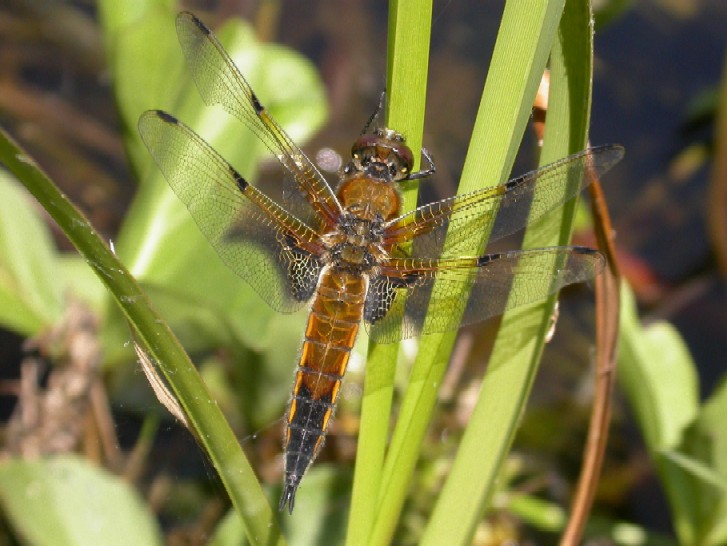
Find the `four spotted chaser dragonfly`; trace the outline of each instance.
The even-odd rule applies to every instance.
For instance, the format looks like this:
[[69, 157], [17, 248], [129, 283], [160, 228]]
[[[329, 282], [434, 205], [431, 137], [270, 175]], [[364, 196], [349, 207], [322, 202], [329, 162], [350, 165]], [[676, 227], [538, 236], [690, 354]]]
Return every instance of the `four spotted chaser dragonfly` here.
[[[516, 251], [464, 257], [461, 250], [474, 234], [490, 231], [492, 241], [522, 228], [530, 218], [541, 216], [576, 195], [588, 182], [588, 170], [601, 175], [624, 155], [620, 146], [602, 146], [589, 149], [495, 187], [425, 205], [402, 215], [399, 184], [434, 174], [434, 166], [426, 151], [423, 155], [429, 164], [426, 170], [412, 172], [414, 157], [402, 134], [388, 128], [366, 129], [353, 144], [351, 161], [342, 169], [335, 191], [315, 166], [270, 115], [211, 31], [193, 15], [185, 12], [177, 17], [177, 32], [188, 66], [206, 104], [218, 104], [245, 124], [268, 147], [297, 188], [281, 205], [252, 185], [199, 136], [169, 113], [157, 110], [143, 113], [138, 124], [141, 137], [167, 180], [225, 264], [248, 283], [276, 311], [291, 312], [310, 302], [310, 310], [287, 416], [285, 437], [285, 481], [279, 509], [293, 511], [296, 491], [305, 472], [320, 449], [330, 423], [350, 354], [363, 320], [373, 341], [387, 343], [418, 335], [447, 331], [491, 317], [511, 308], [546, 298], [566, 285], [592, 279], [603, 267], [603, 256], [593, 249], [571, 246]], [[461, 296], [464, 285], [470, 296]]]

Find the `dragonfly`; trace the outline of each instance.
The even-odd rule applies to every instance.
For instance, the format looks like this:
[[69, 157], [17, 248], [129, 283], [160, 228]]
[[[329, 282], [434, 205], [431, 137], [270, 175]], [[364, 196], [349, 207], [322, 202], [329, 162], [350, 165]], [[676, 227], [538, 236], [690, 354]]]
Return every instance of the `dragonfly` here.
[[200, 136], [169, 113], [154, 109], [141, 115], [138, 126], [142, 140], [169, 184], [227, 267], [248, 283], [266, 303], [279, 312], [293, 312], [308, 304], [309, 313], [285, 421], [284, 448], [284, 485], [278, 509], [293, 512], [296, 493], [303, 476], [319, 452], [331, 422], [352, 348], [363, 323], [375, 343], [390, 343], [410, 337], [448, 331], [492, 317], [513, 308], [545, 299], [565, 286], [594, 278], [604, 266], [604, 258], [596, 249], [568, 246], [467, 255], [473, 237], [489, 232], [491, 242], [512, 233], [576, 196], [591, 180], [609, 170], [624, 154], [619, 145], [593, 147], [499, 185], [438, 201], [402, 213], [401, 184], [430, 177], [436, 171], [431, 156], [424, 150], [425, 169], [414, 171], [414, 155], [400, 132], [384, 127], [370, 128], [374, 115], [352, 146], [351, 156], [334, 187], [272, 117], [212, 32], [193, 13], [181, 12], [175, 20], [179, 43], [200, 94], [207, 105], [219, 105], [238, 119], [268, 148], [295, 190], [276, 201], [248, 181]]

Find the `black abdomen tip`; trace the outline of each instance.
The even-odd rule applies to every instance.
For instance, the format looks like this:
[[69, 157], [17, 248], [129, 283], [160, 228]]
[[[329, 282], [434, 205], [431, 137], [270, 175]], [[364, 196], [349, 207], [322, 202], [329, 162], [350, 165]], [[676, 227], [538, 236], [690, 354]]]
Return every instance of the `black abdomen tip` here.
[[287, 505], [289, 513], [291, 516], [294, 508], [296, 492], [300, 482], [301, 476], [291, 475], [286, 476], [286, 482], [281, 497], [279, 505], [279, 510], [284, 511]]

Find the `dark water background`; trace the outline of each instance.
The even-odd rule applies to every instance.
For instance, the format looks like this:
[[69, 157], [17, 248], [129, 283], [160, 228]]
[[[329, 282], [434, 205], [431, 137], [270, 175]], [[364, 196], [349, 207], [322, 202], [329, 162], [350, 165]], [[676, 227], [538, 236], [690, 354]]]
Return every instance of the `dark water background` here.
[[[625, 145], [627, 157], [603, 182], [626, 266], [646, 320], [667, 319], [680, 330], [698, 366], [703, 397], [707, 397], [727, 368], [727, 301], [724, 282], [718, 275], [706, 229], [707, 195], [715, 97], [723, 69], [727, 42], [727, 2], [651, 1], [635, 2], [596, 34], [591, 142], [597, 144], [616, 142]], [[65, 4], [13, 1], [0, 7], [0, 123], [16, 137], [86, 213], [102, 235], [114, 236], [133, 194], [135, 182], [126, 163], [92, 2]], [[329, 94], [331, 112], [329, 125], [305, 148], [313, 152], [325, 145], [345, 154], [384, 87], [386, 52], [386, 2], [328, 1], [284, 4], [270, 20], [258, 19], [259, 31], [307, 55], [319, 68]], [[454, 190], [465, 153], [502, 8], [502, 2], [435, 2], [425, 144], [437, 159], [439, 171], [431, 196], [449, 196]], [[621, 517], [667, 531], [665, 507], [647, 470], [615, 511]], [[588, 348], [574, 352], [557, 339], [546, 354], [544, 370], [562, 368], [576, 377]], [[221, 0], [210, 13], [201, 1], [189, 6], [212, 26], [229, 15], [256, 16], [257, 4]], [[628, 427], [628, 408], [618, 414], [617, 450], [631, 451], [631, 462], [645, 458], [637, 433]], [[578, 383], [572, 376], [555, 380], [545, 371], [535, 387], [535, 402], [569, 395], [564, 385]], [[589, 345], [588, 320], [575, 311], [561, 321], [558, 337], [583, 336], [583, 348]], [[515, 174], [532, 168], [535, 151], [528, 137], [517, 164]], [[6, 337], [0, 343], [2, 357], [7, 360], [16, 344]]]

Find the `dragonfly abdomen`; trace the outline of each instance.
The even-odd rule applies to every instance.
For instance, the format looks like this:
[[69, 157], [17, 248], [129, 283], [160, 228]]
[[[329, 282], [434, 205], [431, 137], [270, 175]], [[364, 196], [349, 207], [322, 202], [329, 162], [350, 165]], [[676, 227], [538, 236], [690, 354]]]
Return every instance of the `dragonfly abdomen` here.
[[316, 456], [323, 442], [335, 406], [342, 381], [358, 331], [363, 314], [368, 282], [364, 276], [339, 269], [326, 268], [321, 276], [309, 317], [287, 418], [287, 424], [284, 442], [285, 452], [285, 483], [280, 505], [281, 510], [287, 505], [292, 514], [295, 492], [306, 470]]

